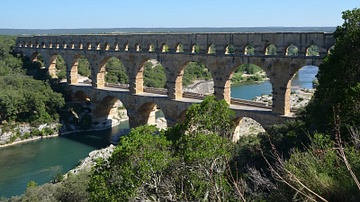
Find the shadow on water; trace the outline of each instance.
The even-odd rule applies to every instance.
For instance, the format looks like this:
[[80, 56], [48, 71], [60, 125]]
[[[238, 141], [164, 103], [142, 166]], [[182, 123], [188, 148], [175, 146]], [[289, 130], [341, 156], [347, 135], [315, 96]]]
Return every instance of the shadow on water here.
[[99, 149], [103, 148], [107, 146], [111, 143], [111, 138], [121, 132], [121, 130], [125, 129], [129, 129], [129, 126], [128, 121], [122, 121], [120, 124], [114, 127], [96, 131], [90, 131], [78, 132], [62, 135], [61, 137], [89, 146]]

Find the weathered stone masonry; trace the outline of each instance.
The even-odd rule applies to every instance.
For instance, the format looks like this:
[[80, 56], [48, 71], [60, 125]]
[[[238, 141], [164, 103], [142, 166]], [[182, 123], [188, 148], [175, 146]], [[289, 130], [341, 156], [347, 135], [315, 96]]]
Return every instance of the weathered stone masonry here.
[[[172, 34], [138, 34], [72, 35], [17, 37], [16, 50], [35, 60], [38, 54], [42, 55], [50, 75], [55, 75], [56, 56], [61, 55], [64, 59], [67, 66], [67, 83], [72, 84], [77, 84], [77, 68], [79, 56], [84, 56], [88, 59], [91, 68], [93, 92], [88, 95], [97, 94], [105, 86], [105, 64], [112, 56], [117, 58], [125, 65], [129, 80], [129, 97], [125, 102], [120, 99], [124, 104], [132, 102], [137, 103], [143, 99], [142, 103], [153, 103], [164, 105], [178, 106], [183, 94], [182, 87], [182, 77], [184, 68], [188, 62], [196, 61], [205, 64], [213, 76], [214, 84], [214, 94], [219, 99], [224, 99], [229, 103], [231, 98], [230, 91], [230, 81], [232, 74], [239, 65], [246, 63], [252, 63], [262, 68], [270, 79], [272, 86], [273, 101], [271, 117], [290, 114], [290, 92], [291, 80], [299, 69], [306, 65], [313, 65], [318, 66], [335, 42], [331, 33], [315, 32], [302, 33], [296, 32], [275, 33], [206, 33]], [[143, 64], [150, 59], [156, 59], [164, 66], [167, 79], [167, 96], [159, 98], [160, 102], [153, 98], [138, 98], [143, 91]], [[140, 105], [130, 103], [127, 107], [130, 119], [138, 113]], [[319, 48], [319, 56], [307, 56], [307, 50], [312, 44]], [[178, 107], [177, 114], [169, 115], [168, 119], [175, 122], [188, 104], [183, 107]], [[287, 56], [287, 50], [289, 46], [297, 46], [299, 55], [293, 56]], [[276, 46], [276, 55], [267, 55], [267, 48], [271, 45]], [[247, 46], [253, 46], [255, 55], [247, 55]], [[150, 104], [146, 107], [141, 109], [147, 111], [154, 107]], [[167, 111], [166, 108], [175, 109], [163, 105], [161, 109]], [[210, 47], [215, 47], [215, 51], [209, 51]], [[265, 116], [259, 113], [255, 116]], [[133, 125], [139, 125], [141, 121]], [[73, 86], [74, 89], [79, 87]]]

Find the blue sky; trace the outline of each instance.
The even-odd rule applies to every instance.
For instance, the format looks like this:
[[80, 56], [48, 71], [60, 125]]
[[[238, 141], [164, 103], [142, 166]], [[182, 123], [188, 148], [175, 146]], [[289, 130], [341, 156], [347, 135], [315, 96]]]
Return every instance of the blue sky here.
[[345, 10], [350, 10], [359, 6], [360, 1], [354, 0], [238, 0], [123, 0], [1, 0], [0, 5], [0, 28], [35, 29], [60, 29], [83, 28], [118, 28], [141, 27], [151, 28], [154, 27], [251, 27], [274, 26], [335, 26], [342, 25], [341, 12]]

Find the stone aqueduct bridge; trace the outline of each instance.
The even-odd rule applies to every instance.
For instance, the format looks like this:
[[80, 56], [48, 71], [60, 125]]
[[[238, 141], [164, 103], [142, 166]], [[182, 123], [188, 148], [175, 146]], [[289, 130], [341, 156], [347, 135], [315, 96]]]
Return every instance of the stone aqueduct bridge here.
[[[265, 127], [272, 124], [281, 122], [290, 115], [290, 94], [291, 80], [300, 68], [307, 65], [313, 65], [318, 66], [335, 42], [331, 33], [315, 32], [278, 32], [274, 33], [199, 33], [168, 34], [155, 33], [139, 34], [73, 35], [18, 37], [16, 43], [16, 51], [22, 53], [34, 60], [40, 53], [51, 76], [56, 74], [56, 55], [61, 55], [65, 61], [67, 69], [67, 81], [75, 95], [77, 91], [86, 93], [91, 99], [94, 112], [100, 117], [108, 114], [115, 100], [120, 99], [128, 111], [130, 126], [135, 126], [147, 123], [155, 104], [161, 108], [169, 125], [182, 119], [184, 113], [191, 103], [200, 101], [183, 97], [182, 78], [185, 66], [190, 62], [201, 62], [209, 69], [214, 81], [214, 95], [219, 99], [225, 99], [229, 104], [231, 99], [230, 90], [230, 82], [233, 73], [239, 65], [246, 63], [252, 63], [262, 68], [266, 73], [272, 85], [273, 102], [272, 109], [265, 109], [257, 107], [251, 107], [231, 106], [236, 112], [239, 118], [246, 116], [254, 119]], [[162, 64], [165, 70], [167, 91], [167, 95], [157, 95], [144, 92], [143, 81], [143, 65], [150, 59], [155, 59]], [[126, 68], [126, 72], [129, 78], [129, 86], [127, 90], [111, 89], [105, 86], [105, 68], [107, 61], [112, 57], [118, 58]], [[78, 85], [78, 60], [80, 56], [86, 57], [90, 64], [92, 79], [92, 86]], [[307, 50], [311, 45], [318, 46], [319, 56], [307, 56]], [[287, 55], [289, 46], [296, 46], [299, 53], [295, 56]], [[276, 54], [270, 56], [267, 51], [271, 44], [276, 47]], [[247, 51], [250, 46], [254, 48], [254, 55], [249, 55]]]

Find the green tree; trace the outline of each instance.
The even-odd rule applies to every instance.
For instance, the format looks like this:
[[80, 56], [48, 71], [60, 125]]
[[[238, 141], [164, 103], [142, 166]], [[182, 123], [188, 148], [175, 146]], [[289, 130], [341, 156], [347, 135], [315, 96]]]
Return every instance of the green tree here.
[[166, 86], [166, 76], [164, 71], [164, 67], [162, 65], [158, 64], [154, 66], [152, 62], [146, 62], [144, 66], [144, 85], [148, 87], [163, 88], [167, 87]]
[[30, 77], [19, 75], [9, 75], [7, 76], [0, 77], [0, 87], [3, 91], [0, 95], [0, 116], [0, 121], [8, 121], [27, 122], [35, 124], [44, 123], [48, 123], [58, 119], [57, 109], [58, 109], [64, 105], [64, 100], [62, 95], [53, 91], [47, 82], [35, 80]]
[[[281, 158], [279, 153], [275, 152], [274, 158], [277, 162], [270, 166], [271, 172], [280, 182], [290, 186], [293, 190], [289, 197], [293, 197], [297, 199], [309, 201], [359, 201], [360, 197], [360, 189], [357, 178], [360, 174], [359, 148], [349, 144], [343, 145], [339, 140], [335, 141], [331, 140], [330, 136], [316, 133], [311, 139], [311, 143], [304, 152], [294, 148], [289, 159], [285, 160]], [[291, 193], [287, 188], [279, 186], [281, 192], [287, 192]]]
[[24, 71], [22, 68], [23, 63], [21, 59], [16, 55], [12, 52], [12, 48], [15, 44], [16, 37], [12, 36], [1, 36], [0, 34], [0, 76], [2, 76], [6, 75], [10, 73], [24, 73]]
[[336, 41], [335, 47], [329, 55], [325, 57], [323, 64], [320, 65], [318, 74], [317, 76], [319, 84], [312, 100], [306, 108], [308, 112], [307, 120], [311, 125], [313, 130], [326, 131], [331, 131], [334, 127], [334, 116], [337, 115], [342, 119], [340, 124], [343, 131], [346, 131], [347, 124], [360, 125], [360, 65], [359, 61], [360, 47], [360, 29], [359, 25], [360, 21], [360, 9], [355, 9], [353, 10], [343, 12], [343, 16], [344, 22], [342, 26], [338, 26], [334, 34]]
[[117, 59], [113, 57], [111, 58], [110, 58], [106, 65], [106, 72], [105, 78], [106, 82], [111, 83], [116, 83], [127, 84], [128, 82], [128, 77], [126, 73], [126, 70], [122, 63]]
[[183, 81], [183, 85], [186, 86], [193, 83], [196, 80], [207, 80], [211, 79], [211, 74], [204, 64], [197, 62], [190, 62], [184, 69]]
[[90, 65], [87, 59], [83, 56], [81, 56], [78, 61], [78, 73], [83, 76], [87, 77], [91, 77], [91, 74]]
[[286, 51], [287, 56], [297, 56], [298, 54], [298, 48], [294, 45], [293, 44], [291, 45], [287, 48], [287, 53]]
[[208, 134], [201, 133], [201, 131], [196, 131], [196, 133], [188, 134], [184, 134], [180, 139], [177, 145], [178, 150], [176, 152], [180, 161], [178, 172], [175, 179], [175, 183], [177, 187], [178, 201], [227, 201], [232, 194], [231, 191], [231, 185], [229, 185], [226, 173], [228, 171], [228, 161], [232, 153], [233, 146], [229, 140], [214, 133]]
[[187, 110], [186, 114], [186, 118], [184, 122], [182, 127], [185, 129], [186, 133], [193, 133], [216, 134], [231, 139], [232, 137], [234, 126], [232, 121], [235, 117], [235, 113], [229, 107], [225, 100], [216, 101], [215, 96], [208, 96], [199, 104], [194, 104]]
[[[96, 167], [90, 181], [89, 186], [90, 196], [93, 201], [128, 201], [142, 194], [151, 193], [156, 193], [160, 186], [156, 181], [152, 181], [154, 176], [161, 176], [165, 169], [169, 166], [173, 159], [170, 149], [170, 143], [161, 133], [160, 135], [155, 126], [144, 126], [132, 129], [129, 135], [122, 137], [114, 152], [108, 162], [106, 161], [100, 161]], [[147, 191], [142, 190], [147, 188]]]
[[[94, 170], [89, 183], [91, 200], [96, 201], [127, 201], [131, 200], [176, 201], [194, 201], [198, 200], [213, 201], [226, 201], [232, 199], [233, 195], [231, 191], [232, 184], [228, 180], [228, 160], [232, 156], [233, 144], [228, 138], [224, 138], [227, 131], [226, 127], [232, 128], [231, 124], [232, 116], [229, 112], [231, 111], [225, 101], [215, 101], [215, 97], [207, 97], [202, 104], [193, 104], [188, 111], [187, 119], [192, 119], [185, 123], [169, 129], [165, 133], [160, 132], [153, 126], [142, 126], [132, 130], [128, 136], [122, 137], [114, 152], [109, 160], [100, 160]], [[190, 130], [196, 126], [200, 130]], [[224, 125], [219, 127], [213, 126], [218, 124]], [[208, 124], [213, 122], [212, 126]]]

